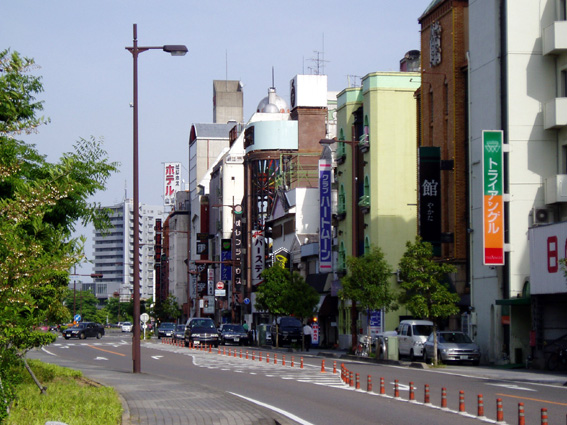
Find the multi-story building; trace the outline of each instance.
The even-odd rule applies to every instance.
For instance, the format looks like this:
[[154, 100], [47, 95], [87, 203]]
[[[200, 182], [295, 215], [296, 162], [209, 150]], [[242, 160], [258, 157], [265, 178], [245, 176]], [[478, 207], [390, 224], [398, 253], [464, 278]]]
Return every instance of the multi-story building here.
[[[565, 257], [565, 239], [558, 231], [565, 225], [543, 226], [567, 219], [564, 185], [567, 169], [567, 110], [566, 105], [567, 41], [566, 0], [544, 0], [537, 2], [526, 0], [504, 1], [488, 0], [469, 4], [470, 51], [469, 62], [471, 221], [472, 306], [477, 314], [477, 339], [483, 352], [484, 361], [522, 363], [532, 354], [541, 365], [544, 360], [543, 351], [554, 339], [567, 333], [567, 290], [564, 273], [559, 264]], [[482, 179], [497, 183], [493, 192], [487, 192]], [[498, 207], [501, 214], [495, 217], [486, 209], [487, 204], [491, 208]], [[494, 157], [500, 146], [500, 136], [503, 143], [501, 157]], [[503, 209], [495, 203], [496, 196], [504, 203]], [[490, 163], [483, 162], [488, 156]]]
[[[335, 154], [338, 201], [336, 217], [338, 233], [338, 262], [336, 270], [340, 277], [346, 273], [346, 256], [361, 256], [373, 246], [381, 248], [389, 264], [395, 268], [404, 252], [406, 242], [414, 240], [417, 227], [416, 194], [416, 157], [417, 111], [414, 93], [420, 86], [420, 74], [407, 72], [378, 72], [366, 75], [362, 80], [362, 87], [351, 87], [340, 92], [338, 96], [338, 141]], [[347, 347], [351, 345], [353, 324], [360, 319], [356, 330], [366, 326], [366, 321], [353, 310], [350, 302], [346, 299], [339, 306], [339, 330], [340, 346]], [[407, 314], [403, 309], [394, 313], [380, 316], [381, 322], [376, 324], [378, 331], [394, 329], [399, 322], [399, 315]], [[395, 275], [392, 275], [392, 285], [396, 285]]]
[[156, 219], [165, 219], [164, 207], [141, 204], [139, 208], [140, 220], [140, 229], [133, 229], [133, 203], [132, 199], [126, 199], [123, 203], [103, 208], [111, 210], [109, 215], [111, 227], [105, 231], [95, 230], [93, 242], [94, 264], [93, 270], [95, 274], [101, 274], [103, 277], [95, 278], [96, 294], [98, 298], [105, 299], [112, 297], [119, 297], [123, 301], [128, 301], [133, 293], [133, 238], [137, 235], [140, 241], [140, 251], [139, 255], [140, 267], [140, 299], [154, 298], [154, 253], [155, 225]]
[[[451, 288], [461, 296], [461, 312], [468, 315], [470, 304], [470, 276], [468, 259], [469, 237], [469, 177], [467, 116], [468, 112], [467, 96], [468, 0], [438, 0], [431, 3], [419, 19], [421, 25], [422, 81], [418, 96], [419, 129], [418, 138], [418, 231], [423, 240], [432, 244], [437, 259], [452, 264], [457, 268], [457, 272], [449, 277]], [[446, 326], [452, 329], [460, 329], [460, 315], [451, 318]], [[474, 338], [474, 329], [465, 329]], [[471, 322], [464, 320], [463, 326]]]

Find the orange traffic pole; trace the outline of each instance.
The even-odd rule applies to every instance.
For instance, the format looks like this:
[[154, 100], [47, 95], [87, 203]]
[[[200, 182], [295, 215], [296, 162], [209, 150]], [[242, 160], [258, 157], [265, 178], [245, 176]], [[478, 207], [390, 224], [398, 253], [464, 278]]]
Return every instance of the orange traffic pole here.
[[462, 391], [459, 391], [459, 412], [465, 412], [465, 404], [464, 391], [460, 390]]
[[424, 404], [430, 404], [430, 389], [428, 384], [425, 384], [424, 389]]
[[484, 417], [484, 409], [483, 396], [484, 395], [480, 394], [478, 396], [478, 403], [477, 416], [480, 417]]

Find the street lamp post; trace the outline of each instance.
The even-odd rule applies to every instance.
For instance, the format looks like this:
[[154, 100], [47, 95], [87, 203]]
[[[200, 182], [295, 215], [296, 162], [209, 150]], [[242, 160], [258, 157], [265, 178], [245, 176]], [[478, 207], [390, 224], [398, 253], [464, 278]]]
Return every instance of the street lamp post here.
[[138, 63], [138, 54], [148, 50], [156, 49], [162, 50], [169, 53], [173, 56], [184, 56], [188, 51], [187, 47], [183, 45], [148, 46], [144, 47], [138, 46], [137, 37], [137, 24], [133, 24], [133, 47], [125, 47], [133, 55], [133, 216], [134, 238], [134, 276], [133, 301], [134, 305], [133, 318], [133, 340], [132, 349], [133, 373], [141, 373], [140, 345], [140, 299], [139, 276], [139, 255], [140, 251], [139, 240], [139, 193], [138, 170]]

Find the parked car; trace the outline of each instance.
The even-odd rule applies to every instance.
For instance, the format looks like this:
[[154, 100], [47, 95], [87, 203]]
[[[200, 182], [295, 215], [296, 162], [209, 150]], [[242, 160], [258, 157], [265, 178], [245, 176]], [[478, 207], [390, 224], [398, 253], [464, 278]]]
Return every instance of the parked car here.
[[130, 322], [122, 322], [121, 327], [121, 331], [124, 332], [132, 332], [133, 330], [133, 324]]
[[186, 326], [183, 324], [177, 324], [173, 333], [173, 339], [176, 341], [185, 339], [184, 338], [184, 334]]
[[423, 356], [423, 345], [429, 336], [433, 331], [433, 322], [425, 320], [404, 320], [400, 322], [397, 330], [398, 336], [398, 353], [400, 358], [403, 356], [409, 356], [410, 360], [412, 361]]
[[248, 333], [247, 332], [242, 325], [234, 324], [222, 324], [219, 330], [220, 334], [220, 344], [225, 345], [228, 343], [239, 345], [248, 345], [249, 343]]
[[173, 337], [173, 334], [176, 328], [176, 324], [172, 322], [162, 322], [158, 328], [158, 340], [162, 337], [166, 337], [170, 338]]
[[271, 330], [271, 335], [272, 345], [276, 346], [276, 342], [279, 346], [290, 345], [294, 343], [300, 343], [303, 336], [303, 327], [301, 321], [294, 317], [279, 317], [277, 320], [277, 325], [272, 325]]
[[208, 318], [191, 318], [187, 320], [184, 337], [184, 344], [187, 348], [191, 344], [196, 345], [203, 344], [218, 347], [219, 343], [219, 333], [212, 319]]
[[63, 335], [65, 339], [75, 338], [84, 339], [88, 337], [95, 337], [99, 340], [105, 333], [104, 327], [101, 324], [92, 322], [81, 322], [64, 330]]
[[[444, 363], [449, 362], [471, 361], [475, 365], [479, 365], [481, 356], [480, 347], [474, 343], [468, 335], [462, 332], [450, 331], [441, 331], [437, 333], [437, 345], [438, 359]], [[428, 338], [424, 345], [424, 359], [427, 364], [434, 358], [434, 334], [432, 333]]]

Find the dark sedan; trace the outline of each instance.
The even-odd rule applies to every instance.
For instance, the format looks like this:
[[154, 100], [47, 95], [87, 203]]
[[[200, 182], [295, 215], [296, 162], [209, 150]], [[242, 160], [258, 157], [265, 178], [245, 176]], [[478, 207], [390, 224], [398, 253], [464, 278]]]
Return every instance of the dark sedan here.
[[212, 319], [208, 318], [190, 318], [186, 325], [184, 340], [184, 344], [187, 348], [190, 344], [197, 345], [211, 345], [217, 347], [219, 344], [219, 336], [218, 331]]
[[176, 324], [171, 322], [163, 322], [158, 328], [158, 333], [157, 331], [158, 339], [161, 339], [161, 337], [165, 337], [169, 338], [173, 337], [173, 334], [175, 330]]
[[75, 338], [84, 339], [88, 337], [95, 337], [99, 340], [105, 333], [104, 327], [101, 324], [92, 322], [82, 322], [68, 328], [63, 331], [63, 335], [65, 339]]
[[173, 333], [173, 338], [175, 341], [182, 340], [184, 339], [184, 335], [186, 326], [183, 324], [177, 324], [175, 330]]
[[220, 344], [225, 345], [229, 343], [239, 345], [248, 345], [248, 334], [242, 325], [232, 324], [223, 324], [220, 329], [220, 335], [221, 337]]

